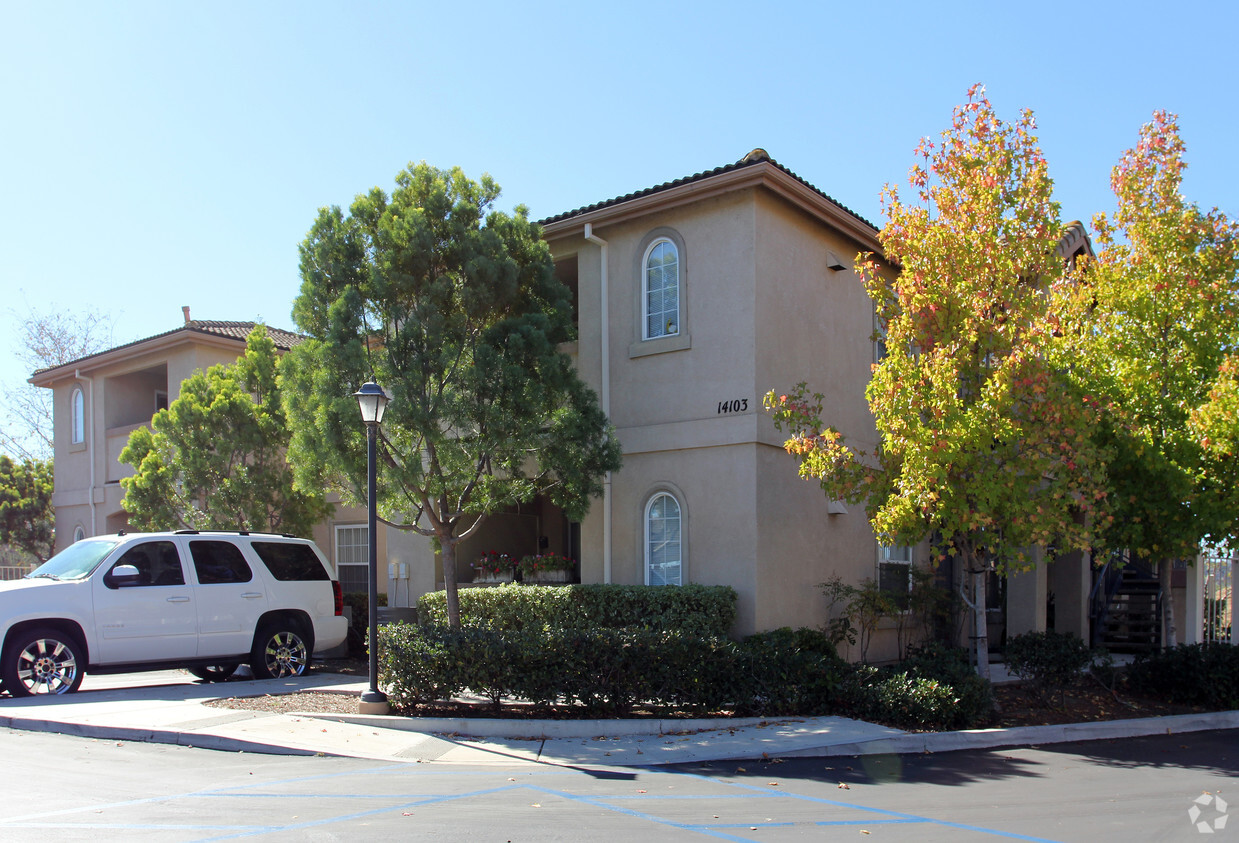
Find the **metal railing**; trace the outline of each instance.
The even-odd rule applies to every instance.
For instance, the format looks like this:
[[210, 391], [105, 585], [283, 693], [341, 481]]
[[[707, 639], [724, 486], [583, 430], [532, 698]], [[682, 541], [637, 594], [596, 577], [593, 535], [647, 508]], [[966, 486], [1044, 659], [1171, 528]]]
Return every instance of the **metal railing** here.
[[1207, 548], [1200, 558], [1203, 565], [1202, 577], [1203, 585], [1203, 627], [1201, 640], [1205, 643], [1230, 643], [1234, 618], [1233, 550], [1224, 548]]
[[25, 576], [31, 569], [25, 566], [0, 566], [0, 581], [16, 580]]

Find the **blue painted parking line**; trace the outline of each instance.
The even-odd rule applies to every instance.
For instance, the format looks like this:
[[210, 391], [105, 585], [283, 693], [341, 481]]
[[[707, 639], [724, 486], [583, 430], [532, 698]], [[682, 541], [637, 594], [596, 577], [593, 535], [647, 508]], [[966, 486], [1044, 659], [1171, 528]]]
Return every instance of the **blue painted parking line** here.
[[[467, 811], [470, 800], [486, 800], [485, 810], [493, 810], [495, 795], [533, 793], [541, 804], [549, 798], [649, 824], [654, 835], [658, 829], [679, 831], [737, 843], [758, 843], [757, 834], [777, 829], [818, 829], [916, 825], [1011, 840], [1052, 843], [1042, 838], [900, 812], [876, 806], [800, 794], [784, 786], [772, 791], [756, 785], [695, 774], [648, 770], [640, 774], [660, 784], [665, 776], [679, 787], [696, 785], [691, 792], [598, 794], [576, 793], [549, 785], [548, 778], [608, 778], [585, 770], [550, 768], [519, 772], [520, 780], [447, 793], [424, 785], [458, 786], [471, 780], [510, 776], [510, 771], [458, 771], [402, 765], [384, 765], [366, 769], [281, 779], [101, 804], [97, 803], [0, 819], [0, 830], [104, 832], [179, 832], [200, 841], [221, 841], [310, 831], [451, 803], [461, 804]], [[213, 801], [211, 816], [226, 815], [227, 800], [242, 800], [249, 804], [263, 800], [283, 801], [292, 799], [313, 800], [330, 812], [328, 816], [274, 823], [165, 823], [151, 816], [150, 807], [202, 800]], [[763, 806], [773, 800], [821, 809], [817, 817], [736, 822], [735, 815], [744, 816], [744, 805]], [[715, 801], [731, 815], [726, 821], [712, 823], [679, 819], [668, 815], [677, 803], [698, 803]], [[121, 811], [142, 806], [145, 822], [92, 821], [84, 815]], [[382, 791], [357, 787], [360, 779], [373, 779]], [[398, 792], [398, 782], [417, 785], [417, 792]], [[348, 810], [330, 813], [335, 802], [348, 804]], [[295, 790], [313, 784], [312, 792]]]

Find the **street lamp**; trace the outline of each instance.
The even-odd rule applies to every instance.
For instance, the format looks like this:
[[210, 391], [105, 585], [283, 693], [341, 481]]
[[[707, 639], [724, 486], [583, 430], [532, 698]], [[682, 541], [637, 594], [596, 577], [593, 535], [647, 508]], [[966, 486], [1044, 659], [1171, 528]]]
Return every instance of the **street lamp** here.
[[354, 396], [358, 402], [363, 422], [366, 426], [368, 475], [367, 481], [368, 531], [368, 629], [369, 689], [360, 697], [359, 714], [387, 714], [389, 710], [388, 700], [385, 694], [378, 689], [378, 637], [377, 556], [376, 539], [377, 525], [376, 502], [376, 448], [377, 432], [389, 399], [383, 389], [376, 382], [366, 382]]

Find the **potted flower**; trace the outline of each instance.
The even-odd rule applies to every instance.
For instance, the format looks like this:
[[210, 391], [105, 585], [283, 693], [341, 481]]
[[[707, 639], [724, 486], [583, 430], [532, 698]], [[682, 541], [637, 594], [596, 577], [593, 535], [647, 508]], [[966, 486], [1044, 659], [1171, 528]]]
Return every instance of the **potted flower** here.
[[487, 551], [480, 556], [473, 566], [476, 571], [474, 582], [509, 582], [513, 580], [516, 564], [515, 558], [508, 554], [495, 551]]
[[519, 567], [524, 581], [555, 582], [567, 582], [575, 566], [575, 561], [564, 555], [549, 552], [535, 555], [527, 555], [520, 560]]

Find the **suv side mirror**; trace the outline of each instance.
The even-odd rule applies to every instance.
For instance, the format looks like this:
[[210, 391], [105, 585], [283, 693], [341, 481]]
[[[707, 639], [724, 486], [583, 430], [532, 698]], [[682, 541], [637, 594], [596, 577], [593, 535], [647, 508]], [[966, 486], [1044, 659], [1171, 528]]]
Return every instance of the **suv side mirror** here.
[[110, 588], [132, 587], [140, 584], [140, 575], [136, 566], [128, 564], [114, 566], [105, 578], [105, 585]]

